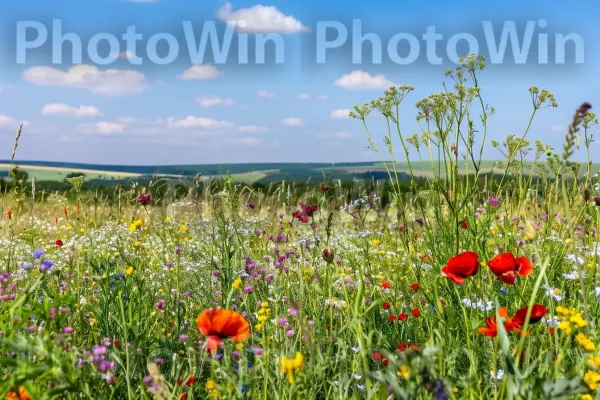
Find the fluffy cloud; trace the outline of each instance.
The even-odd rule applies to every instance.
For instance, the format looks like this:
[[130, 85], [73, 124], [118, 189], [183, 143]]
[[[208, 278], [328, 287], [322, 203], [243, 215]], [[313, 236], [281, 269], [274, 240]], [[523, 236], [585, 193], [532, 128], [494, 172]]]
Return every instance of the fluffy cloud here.
[[50, 67], [35, 67], [27, 69], [23, 74], [23, 78], [26, 82], [37, 85], [67, 87], [81, 88], [86, 89], [95, 94], [109, 96], [123, 96], [137, 94], [142, 92], [147, 88], [148, 83], [144, 74], [133, 70], [121, 70], [115, 69], [101, 70], [95, 66], [87, 65], [83, 64], [74, 66], [65, 72], [65, 71]]
[[196, 101], [203, 107], [226, 106], [231, 106], [235, 103], [233, 99], [227, 98], [222, 98], [214, 96], [215, 97], [200, 97], [196, 98]]
[[350, 109], [336, 109], [331, 112], [331, 118], [336, 119], [342, 119], [349, 118]]
[[247, 33], [288, 33], [305, 32], [311, 30], [305, 26], [298, 20], [291, 16], [287, 16], [281, 12], [274, 6], [267, 6], [259, 5], [249, 8], [244, 8], [234, 11], [231, 3], [226, 2], [218, 11], [218, 17], [223, 21], [231, 23], [235, 25], [237, 31]]
[[200, 64], [198, 65], [194, 65], [188, 69], [183, 72], [178, 78], [184, 80], [205, 80], [214, 79], [223, 74], [215, 67], [211, 65]]
[[[312, 95], [305, 93], [301, 93], [303, 94], [298, 95], [298, 99], [301, 100], [308, 100], [312, 99], [313, 97]], [[326, 100], [330, 97], [326, 95], [317, 95], [313, 98], [319, 99], [317, 100]]]
[[193, 128], [212, 129], [216, 129], [233, 127], [235, 125], [230, 122], [211, 119], [193, 116], [189, 116], [184, 119], [179, 120], [172, 117], [167, 119], [167, 123], [170, 128]]
[[303, 123], [302, 119], [294, 117], [290, 117], [292, 118], [288, 118], [284, 119], [281, 121], [283, 125], [290, 127], [297, 127], [303, 125]]
[[14, 127], [16, 130], [18, 123], [17, 125], [17, 121], [13, 118], [9, 116], [4, 115], [0, 115], [0, 128], [5, 128]]
[[362, 70], [356, 70], [343, 76], [335, 81], [335, 85], [341, 87], [351, 90], [378, 89], [386, 89], [395, 84], [389, 80], [382, 74], [376, 75], [374, 76]]
[[100, 134], [112, 134], [123, 133], [126, 127], [126, 125], [118, 123], [104, 121], [100, 121], [102, 122], [82, 124], [79, 126], [79, 130], [84, 133], [88, 133], [93, 134], [95, 133]]
[[72, 107], [66, 104], [53, 103], [44, 106], [42, 110], [42, 115], [65, 115], [75, 117], [88, 117], [101, 116], [103, 115], [97, 107], [91, 106], [86, 106], [82, 105], [77, 108], [76, 107]]
[[256, 146], [260, 144], [260, 140], [256, 138], [241, 138], [239, 139], [233, 139], [228, 141], [230, 144], [238, 146]]
[[240, 126], [238, 127], [238, 131], [242, 133], [264, 133], [269, 132], [272, 130], [270, 128], [262, 126], [252, 125], [246, 125], [244, 126]]
[[277, 94], [275, 93], [269, 92], [265, 90], [260, 90], [256, 93], [259, 98], [272, 99], [277, 97]]

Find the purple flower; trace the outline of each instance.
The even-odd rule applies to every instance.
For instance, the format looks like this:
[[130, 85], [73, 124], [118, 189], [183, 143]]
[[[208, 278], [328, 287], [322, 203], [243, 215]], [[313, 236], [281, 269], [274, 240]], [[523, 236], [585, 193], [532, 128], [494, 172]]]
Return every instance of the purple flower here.
[[155, 302], [155, 307], [161, 310], [164, 310], [165, 306], [165, 304], [164, 300], [161, 300], [156, 303]]
[[44, 255], [45, 251], [42, 249], [35, 249], [33, 254], [35, 259], [39, 259], [40, 258]]
[[295, 333], [295, 331], [293, 330], [288, 330], [286, 333], [287, 336], [290, 337], [294, 335]]
[[253, 353], [255, 356], [259, 356], [263, 354], [264, 352], [262, 348], [258, 347], [252, 349]]
[[48, 260], [44, 260], [41, 265], [40, 268], [41, 271], [46, 271], [50, 269], [54, 264], [52, 261]]
[[113, 369], [115, 364], [114, 362], [110, 362], [106, 360], [102, 360], [98, 366], [99, 371], [102, 373], [104, 373], [108, 371]]
[[69, 334], [73, 332], [73, 328], [71, 327], [65, 327], [63, 330], [64, 333]]
[[151, 203], [151, 198], [152, 198], [150, 194], [143, 194], [139, 196], [137, 200], [139, 204], [145, 207], [146, 206]]
[[247, 204], [248, 208], [253, 209], [255, 208], [255, 203], [251, 202], [248, 202]]
[[494, 198], [490, 196], [488, 199], [488, 202], [490, 206], [494, 207], [498, 207], [500, 205], [500, 201], [499, 200]]
[[279, 323], [281, 325], [286, 325], [287, 323], [287, 319], [285, 318], [280, 318]]

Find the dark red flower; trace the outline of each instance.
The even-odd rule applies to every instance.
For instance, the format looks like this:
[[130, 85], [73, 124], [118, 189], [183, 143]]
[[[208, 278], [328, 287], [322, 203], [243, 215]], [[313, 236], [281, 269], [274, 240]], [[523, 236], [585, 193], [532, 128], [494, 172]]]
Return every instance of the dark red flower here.
[[388, 321], [392, 322], [396, 320], [397, 317], [395, 315], [391, 315], [388, 317]]
[[387, 359], [383, 359], [383, 360], [382, 362], [384, 366], [388, 366], [389, 362], [389, 360]]
[[512, 253], [508, 252], [499, 255], [487, 263], [487, 264], [490, 269], [498, 278], [502, 282], [510, 285], [514, 285], [516, 278], [515, 273], [521, 276], [527, 276], [533, 271], [533, 267], [528, 258], [524, 256], [516, 258]]
[[413, 309], [411, 312], [411, 314], [415, 317], [419, 317], [420, 315], [420, 311], [417, 309]]
[[418, 283], [417, 283], [410, 285], [410, 288], [414, 291], [418, 291], [419, 287], [420, 287]]
[[327, 192], [329, 189], [329, 187], [325, 184], [324, 183], [321, 187], [321, 189], [323, 192]]
[[381, 354], [376, 352], [377, 353], [373, 353], [373, 356], [372, 356], [374, 360], [378, 360], [382, 359], [382, 355]]
[[7, 209], [6, 214], [9, 220], [12, 220], [12, 216], [13, 214], [12, 210], [8, 210]]
[[468, 227], [468, 222], [465, 220], [463, 220], [460, 224], [463, 229], [467, 229]]
[[335, 254], [333, 250], [325, 249], [322, 252], [322, 256], [325, 261], [330, 264], [334, 261]]
[[401, 321], [405, 321], [408, 317], [408, 315], [403, 313], [403, 314], [398, 315], [398, 319]]
[[[533, 304], [531, 314], [529, 322], [531, 324], [539, 322], [549, 311], [547, 308], [540, 304]], [[525, 323], [527, 315], [528, 307], [524, 307], [516, 311], [516, 312], [513, 318], [513, 323], [518, 326], [523, 326]]]
[[446, 277], [457, 284], [463, 284], [465, 277], [474, 276], [479, 270], [479, 263], [478, 254], [474, 252], [464, 252], [456, 256], [451, 258], [442, 270], [442, 276]]
[[59, 239], [58, 241], [57, 239], [55, 243], [57, 247], [62, 247], [64, 243], [63, 242], [63, 241]]
[[407, 348], [406, 347], [405, 344], [399, 343], [401, 344], [397, 344], [397, 346], [396, 346], [398, 350], [403, 351]]
[[549, 328], [549, 333], [552, 335], [554, 335], [555, 331], [556, 330], [552, 327]]
[[384, 302], [382, 306], [383, 306], [384, 309], [386, 309], [390, 308], [390, 303], [388, 302]]

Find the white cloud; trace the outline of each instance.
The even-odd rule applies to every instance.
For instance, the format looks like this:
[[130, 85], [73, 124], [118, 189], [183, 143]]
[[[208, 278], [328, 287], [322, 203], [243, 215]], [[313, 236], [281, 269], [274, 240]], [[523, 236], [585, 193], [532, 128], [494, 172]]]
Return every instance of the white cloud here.
[[214, 79], [223, 74], [215, 67], [211, 65], [200, 64], [198, 65], [194, 65], [188, 69], [178, 76], [179, 79], [188, 80], [203, 80]]
[[244, 8], [234, 11], [231, 3], [227, 2], [218, 11], [218, 16], [221, 20], [235, 25], [237, 31], [247, 33], [293, 33], [311, 31], [308, 27], [304, 26], [300, 21], [291, 16], [287, 16], [281, 12], [274, 6], [264, 6], [260, 4], [250, 8]]
[[320, 100], [325, 100], [329, 99], [329, 96], [325, 95], [319, 95], [313, 96], [304, 92], [296, 97], [300, 100], [309, 100], [313, 98]]
[[382, 74], [376, 75], [374, 76], [362, 70], [356, 70], [343, 76], [335, 81], [335, 85], [341, 87], [351, 90], [376, 89], [386, 89], [395, 84], [390, 81]]
[[226, 121], [222, 121], [211, 119], [193, 116], [189, 116], [184, 119], [178, 120], [172, 117], [167, 119], [168, 126], [172, 128], [194, 128], [213, 129], [226, 128], [234, 126], [234, 124]]
[[88, 133], [95, 134], [93, 133], [102, 134], [112, 134], [123, 133], [126, 125], [118, 123], [104, 121], [100, 121], [102, 122], [82, 124], [79, 126], [79, 130], [84, 133]]
[[269, 132], [272, 130], [269, 128], [264, 126], [250, 125], [246, 125], [244, 126], [240, 126], [238, 127], [238, 131], [244, 133], [264, 133]]
[[331, 118], [336, 119], [342, 119], [349, 118], [350, 109], [336, 109], [331, 112]]
[[16, 129], [18, 125], [16, 120], [14, 118], [4, 115], [0, 115], [0, 128], [8, 128], [13, 127]]
[[29, 83], [38, 85], [82, 88], [86, 89], [95, 94], [110, 96], [122, 96], [135, 94], [143, 92], [147, 88], [148, 83], [144, 74], [133, 70], [121, 70], [115, 69], [101, 70], [94, 66], [82, 64], [74, 66], [65, 72], [61, 70], [50, 67], [33, 67], [26, 70], [23, 74], [23, 79]]
[[101, 116], [103, 115], [97, 107], [91, 106], [86, 106], [82, 105], [77, 108], [76, 107], [72, 107], [66, 104], [61, 104], [55, 103], [53, 104], [49, 104], [44, 106], [42, 110], [42, 115], [66, 115], [76, 117], [88, 117]]
[[233, 99], [227, 98], [222, 98], [214, 96], [215, 97], [200, 97], [196, 98], [196, 101], [203, 107], [226, 106], [231, 106], [235, 103]]
[[277, 94], [275, 93], [269, 92], [265, 90], [260, 90], [256, 93], [259, 98], [272, 99], [277, 97]]
[[282, 120], [282, 124], [289, 127], [297, 127], [303, 125], [303, 123], [302, 119], [294, 117], [290, 117]]
[[260, 140], [256, 138], [242, 138], [238, 139], [233, 139], [228, 141], [233, 145], [240, 146], [256, 146], [260, 144]]

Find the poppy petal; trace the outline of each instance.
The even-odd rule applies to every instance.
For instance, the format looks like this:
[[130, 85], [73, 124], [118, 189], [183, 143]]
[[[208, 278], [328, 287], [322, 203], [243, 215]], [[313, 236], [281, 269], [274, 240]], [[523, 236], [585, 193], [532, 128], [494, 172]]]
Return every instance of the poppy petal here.
[[522, 256], [515, 259], [516, 265], [516, 272], [521, 276], [527, 276], [533, 271], [533, 267], [530, 261], [527, 257], [523, 256]]
[[511, 253], [504, 253], [497, 256], [493, 259], [488, 262], [487, 264], [491, 271], [497, 276], [510, 271], [514, 271], [516, 266], [515, 261], [515, 256]]

